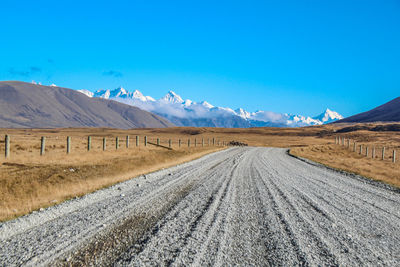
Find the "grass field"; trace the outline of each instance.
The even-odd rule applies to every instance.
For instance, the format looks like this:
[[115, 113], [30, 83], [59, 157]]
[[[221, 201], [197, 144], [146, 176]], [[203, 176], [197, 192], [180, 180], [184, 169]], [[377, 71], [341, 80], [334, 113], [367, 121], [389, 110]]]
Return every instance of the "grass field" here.
[[[103, 128], [59, 129], [0, 129], [0, 220], [6, 220], [61, 202], [139, 175], [185, 162], [224, 148], [223, 146], [212, 146], [212, 140], [227, 141], [235, 140], [246, 143], [251, 146], [291, 147], [291, 153], [340, 169], [356, 173], [400, 187], [400, 178], [399, 163], [391, 163], [391, 150], [400, 148], [400, 135], [394, 131], [370, 131], [375, 125], [363, 125], [363, 129], [348, 131], [349, 125], [329, 125], [324, 126], [301, 128], [254, 128], [248, 129], [194, 128], [187, 127], [177, 128], [120, 130]], [[356, 140], [360, 145], [369, 146], [386, 147], [386, 160], [367, 158], [351, 151], [345, 147], [334, 144], [335, 136], [342, 136]], [[4, 159], [4, 134], [9, 134], [11, 138], [11, 157]], [[172, 150], [152, 145], [144, 146], [144, 136], [148, 137], [148, 142], [155, 143], [158, 137], [162, 146], [168, 146], [170, 138], [172, 142]], [[40, 136], [46, 136], [46, 150], [44, 155], [40, 157]], [[66, 136], [72, 136], [71, 154], [66, 154]], [[92, 135], [92, 144], [91, 151], [87, 152], [87, 138]], [[102, 141], [105, 136], [107, 140], [107, 151], [102, 150]], [[130, 147], [126, 149], [125, 138], [128, 134], [130, 138]], [[136, 147], [135, 136], [140, 137], [140, 145]], [[119, 137], [119, 148], [117, 151], [115, 138]], [[186, 144], [189, 138], [191, 142], [191, 148]], [[179, 138], [182, 145], [178, 147]], [[201, 146], [204, 138], [205, 146]], [[208, 147], [208, 139], [211, 143]]]
[[[400, 132], [396, 131], [376, 131], [371, 129], [376, 128], [377, 124], [364, 124], [361, 130], [357, 130], [348, 132], [346, 131], [341, 132], [341, 129], [352, 128], [358, 129], [353, 126], [336, 126], [335, 130], [337, 131], [334, 136], [340, 136], [351, 140], [348, 148], [346, 140], [345, 145], [335, 145], [333, 136], [327, 144], [311, 145], [304, 147], [291, 148], [291, 153], [295, 155], [310, 159], [334, 168], [354, 173], [398, 187], [400, 187], [400, 166], [398, 153], [400, 153]], [[393, 163], [393, 149], [397, 154], [397, 158], [396, 163]], [[384, 160], [382, 160], [382, 148], [385, 147], [384, 154]], [[375, 157], [372, 159], [374, 147], [375, 149]], [[356, 142], [356, 150], [354, 153], [354, 142]], [[362, 145], [362, 153], [360, 154], [360, 145]], [[368, 157], [366, 151], [368, 147]], [[388, 126], [393, 124], [385, 124]]]

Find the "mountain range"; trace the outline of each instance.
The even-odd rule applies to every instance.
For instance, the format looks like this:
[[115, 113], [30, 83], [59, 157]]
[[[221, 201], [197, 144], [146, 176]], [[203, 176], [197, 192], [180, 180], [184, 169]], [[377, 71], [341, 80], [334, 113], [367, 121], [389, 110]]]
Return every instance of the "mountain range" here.
[[15, 81], [0, 81], [0, 128], [46, 128], [69, 127], [109, 127], [126, 129], [129, 128], [135, 128], [152, 127], [157, 128], [175, 126], [164, 118], [138, 108], [114, 101], [100, 98], [89, 98], [75, 90], [54, 86], [45, 86], [37, 84]]
[[234, 110], [230, 108], [214, 106], [207, 101], [197, 102], [188, 99], [186, 100], [171, 90], [163, 97], [157, 100], [152, 97], [143, 95], [140, 91], [136, 90], [131, 92], [121, 87], [111, 90], [99, 90], [93, 93], [87, 90], [77, 90], [91, 98], [100, 98], [113, 100], [143, 109], [161, 116], [178, 126], [211, 127], [231, 127], [235, 128], [260, 127], [296, 127], [316, 125], [320, 125], [342, 119], [344, 117], [334, 111], [327, 109], [322, 113], [317, 116], [312, 117], [267, 111], [263, 111], [249, 112], [241, 108]]

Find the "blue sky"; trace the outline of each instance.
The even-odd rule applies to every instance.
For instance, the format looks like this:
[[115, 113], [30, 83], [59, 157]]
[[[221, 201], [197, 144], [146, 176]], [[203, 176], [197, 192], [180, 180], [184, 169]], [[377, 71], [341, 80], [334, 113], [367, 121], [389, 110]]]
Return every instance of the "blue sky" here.
[[400, 96], [400, 1], [340, 1], [117, 1], [3, 1], [1, 2], [0, 31], [0, 80], [40, 81], [44, 84], [54, 83], [60, 86], [76, 89], [111, 89], [121, 85], [129, 90], [138, 89], [147, 95], [159, 98], [172, 89], [183, 97], [199, 101], [206, 100], [217, 106], [242, 107], [250, 111], [261, 110], [316, 115], [328, 107], [346, 116], [367, 110], [394, 98]]

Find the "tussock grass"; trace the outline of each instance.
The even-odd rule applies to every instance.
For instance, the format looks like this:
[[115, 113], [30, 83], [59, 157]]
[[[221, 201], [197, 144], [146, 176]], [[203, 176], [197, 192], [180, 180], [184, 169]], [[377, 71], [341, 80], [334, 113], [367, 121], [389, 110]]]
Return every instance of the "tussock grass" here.
[[[70, 198], [83, 195], [139, 175], [186, 162], [223, 148], [224, 147], [201, 146], [201, 143], [194, 147], [194, 139], [190, 138], [192, 142], [190, 149], [184, 141], [181, 148], [178, 147], [178, 139], [187, 140], [188, 136], [180, 135], [169, 136], [169, 138], [157, 136], [147, 131], [148, 140], [155, 142], [156, 138], [161, 137], [163, 145], [168, 146], [168, 138], [174, 139], [173, 150], [165, 149], [150, 145], [145, 147], [143, 143], [144, 134], [140, 133], [140, 146], [136, 147], [135, 136], [128, 132], [110, 129], [65, 129], [61, 130], [3, 130], [11, 135], [11, 156], [8, 160], [4, 158], [4, 138], [0, 144], [0, 152], [2, 156], [0, 162], [0, 221], [11, 219], [38, 209], [56, 204]], [[40, 156], [40, 136], [46, 136], [46, 155]], [[72, 136], [72, 151], [68, 156], [66, 152], [66, 136]], [[87, 131], [92, 137], [92, 150], [87, 152]], [[105, 135], [107, 139], [107, 151], [102, 152], [102, 140]], [[119, 149], [115, 149], [115, 136], [120, 136]], [[130, 147], [126, 148], [125, 137], [128, 133], [130, 137]]]
[[[337, 134], [337, 131], [349, 125], [336, 124], [323, 126], [300, 128], [260, 128], [240, 129], [175, 127], [177, 128], [123, 130], [103, 128], [41, 129], [0, 129], [0, 221], [10, 219], [33, 211], [42, 207], [50, 206], [76, 196], [83, 195], [139, 175], [192, 160], [206, 154], [224, 148], [208, 146], [208, 138], [212, 143], [212, 138], [223, 141], [238, 141], [254, 146], [290, 147], [293, 154], [313, 160], [332, 167], [356, 173], [400, 187], [400, 172], [398, 163], [394, 164], [390, 161], [392, 150], [400, 148], [400, 135], [396, 132], [375, 132], [364, 129]], [[345, 148], [334, 144], [334, 138], [338, 135], [353, 139], [366, 146], [386, 146], [386, 161], [366, 158]], [[163, 146], [167, 146], [170, 138], [173, 143], [173, 151], [150, 145], [144, 147], [143, 142], [144, 136], [148, 136], [148, 141], [154, 143], [159, 137]], [[4, 134], [11, 135], [11, 156], [8, 160], [4, 158]], [[46, 151], [44, 156], [40, 156], [40, 136], [46, 136]], [[66, 155], [66, 137], [71, 135], [72, 141], [71, 154]], [[87, 135], [92, 136], [92, 150], [87, 152]], [[102, 138], [107, 137], [107, 152], [102, 151]], [[125, 136], [130, 135], [130, 149], [125, 148]], [[118, 150], [115, 149], [115, 136], [120, 137]], [[135, 135], [140, 136], [140, 145], [136, 148]], [[187, 148], [187, 141], [190, 137], [191, 147]], [[182, 147], [178, 147], [179, 138], [182, 142]], [[205, 147], [200, 146], [204, 137]], [[375, 155], [381, 155], [378, 148]], [[197, 147], [193, 146], [196, 137]]]
[[[351, 140], [349, 148], [346, 141], [344, 146], [334, 144], [334, 136], [327, 144], [311, 145], [303, 147], [292, 148], [290, 152], [294, 155], [304, 157], [334, 168], [354, 173], [376, 180], [392, 185], [396, 187], [400, 187], [400, 133], [389, 131], [378, 132], [362, 130], [355, 131], [343, 134], [341, 133], [337, 135]], [[396, 163], [392, 163], [393, 157], [393, 150], [396, 150]], [[384, 161], [382, 159], [382, 147], [385, 147]], [[359, 154], [359, 145], [363, 146], [362, 154]], [[354, 153], [353, 148], [354, 141], [356, 141], [356, 150]], [[372, 159], [372, 151], [375, 147], [375, 157]], [[368, 126], [371, 128], [377, 126], [373, 124]], [[368, 146], [368, 157], [365, 153]]]
[[67, 199], [83, 195], [142, 174], [154, 171], [189, 161], [211, 152], [222, 149], [221, 147], [211, 147], [199, 148], [185, 148], [178, 150], [167, 150], [155, 148], [135, 148], [119, 152], [108, 152], [104, 153], [88, 152], [68, 157], [59, 155], [47, 156], [38, 160], [30, 160], [24, 156], [17, 160], [4, 162], [1, 166], [0, 177], [0, 220], [4, 220], [28, 213], [41, 207], [45, 207], [59, 203]]

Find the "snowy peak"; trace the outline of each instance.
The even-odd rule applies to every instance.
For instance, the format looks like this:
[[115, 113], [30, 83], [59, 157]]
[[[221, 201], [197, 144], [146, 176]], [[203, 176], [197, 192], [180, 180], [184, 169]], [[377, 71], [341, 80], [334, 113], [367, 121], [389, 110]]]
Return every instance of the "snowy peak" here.
[[249, 112], [242, 108], [234, 110], [228, 107], [216, 107], [205, 101], [199, 102], [195, 102], [189, 99], [185, 100], [173, 91], [169, 91], [165, 96], [158, 100], [144, 95], [138, 90], [131, 92], [121, 87], [111, 90], [99, 90], [94, 93], [87, 90], [80, 90], [78, 91], [90, 97], [96, 97], [115, 100], [129, 105], [136, 106], [147, 111], [156, 113], [172, 121], [177, 125], [182, 126], [228, 127], [297, 127], [327, 124], [343, 118], [339, 113], [328, 109], [316, 117], [308, 117], [297, 114], [293, 114], [279, 113], [271, 111], [261, 111]]
[[123, 87], [119, 87], [111, 91], [110, 92], [109, 98], [128, 98], [128, 93]]
[[136, 99], [140, 100], [144, 102], [149, 101], [154, 101], [156, 100], [149, 96], [144, 96], [140, 91], [136, 90], [134, 92], [130, 94], [130, 98], [135, 99]]
[[172, 91], [170, 91], [162, 98], [160, 99], [167, 102], [176, 103], [183, 103], [184, 101], [179, 95]]
[[146, 101], [146, 97], [140, 92], [141, 91], [135, 90], [131, 95], [132, 98], [137, 99], [144, 101]]
[[94, 93], [88, 90], [83, 89], [81, 90], [76, 90], [79, 92], [84, 94], [89, 97], [93, 97], [94, 95]]
[[200, 104], [205, 107], [209, 109], [213, 108], [214, 106], [209, 103], [206, 101], [202, 101]]
[[130, 92], [122, 87], [118, 87], [118, 88], [111, 90], [98, 90], [94, 93], [91, 92], [86, 90], [77, 90], [89, 96], [90, 97], [97, 97], [101, 98], [118, 100], [119, 99], [129, 100], [130, 99], [144, 101], [142, 102], [151, 101], [155, 101], [152, 97], [148, 96], [144, 96], [140, 91], [136, 90], [132, 92]]
[[244, 119], [249, 119], [251, 115], [250, 112], [247, 111], [242, 108], [239, 108], [235, 110], [236, 114], [240, 117]]
[[97, 97], [101, 98], [108, 99], [110, 98], [110, 94], [111, 94], [110, 90], [106, 89], [108, 90], [100, 90], [102, 89], [95, 91], [93, 95], [93, 97]]
[[327, 123], [342, 119], [343, 119], [343, 116], [338, 113], [327, 108], [324, 113], [323, 113], [318, 116], [314, 117], [313, 119], [321, 121], [323, 123]]

